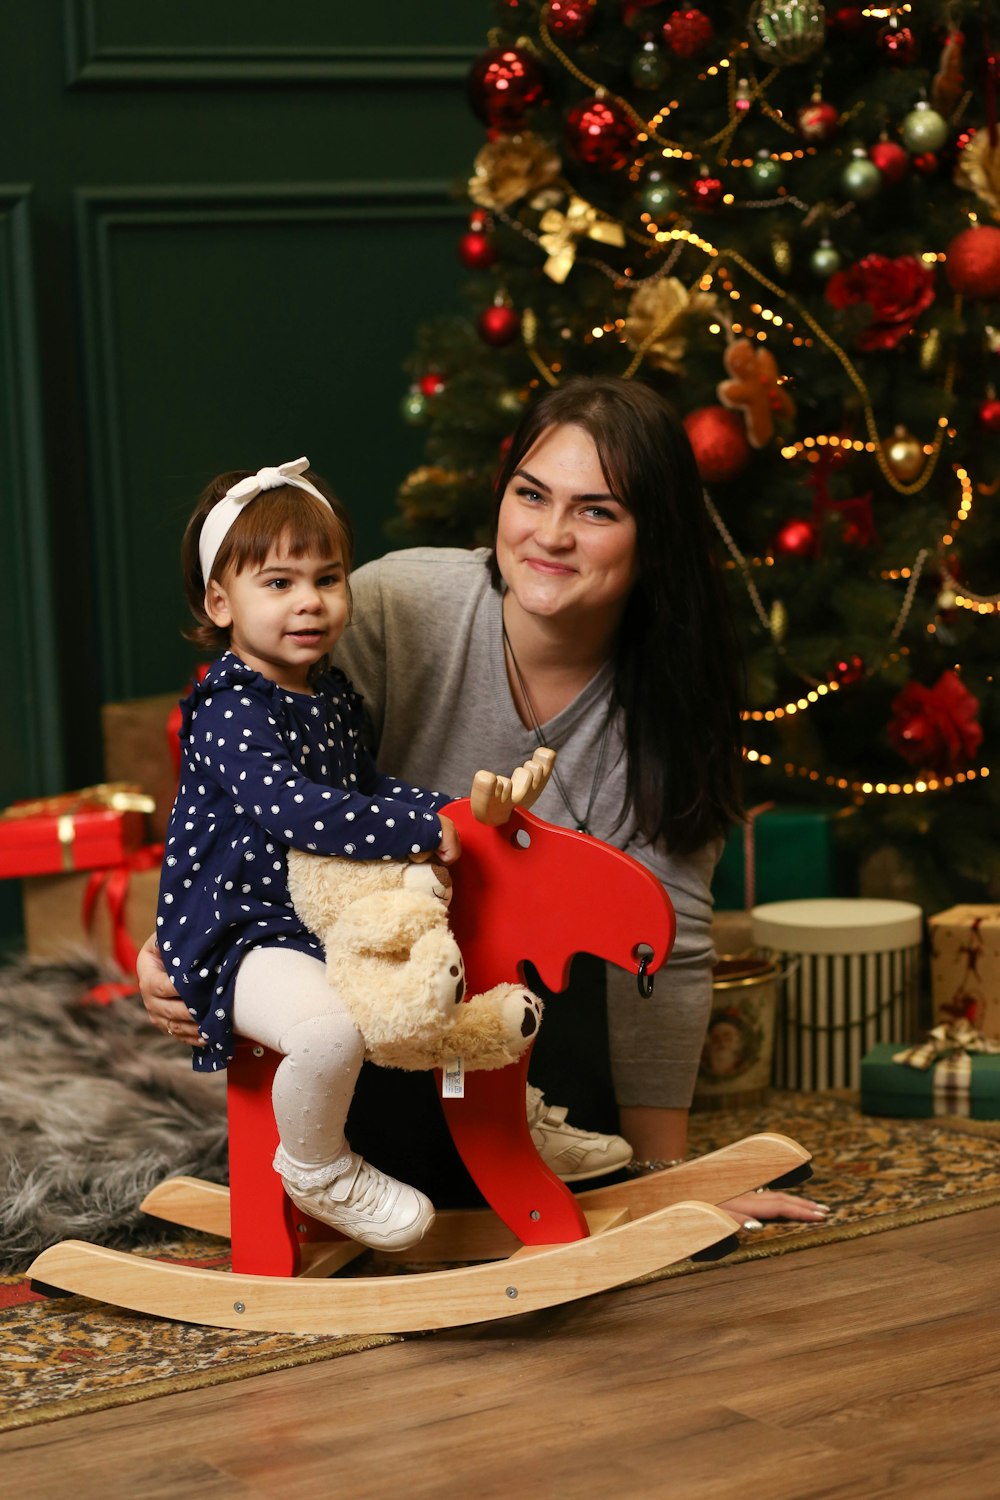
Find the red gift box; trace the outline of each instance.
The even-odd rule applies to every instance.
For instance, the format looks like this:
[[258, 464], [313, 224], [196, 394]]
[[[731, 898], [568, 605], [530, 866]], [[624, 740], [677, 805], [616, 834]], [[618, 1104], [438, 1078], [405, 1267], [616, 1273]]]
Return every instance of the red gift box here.
[[154, 809], [152, 799], [131, 783], [107, 783], [60, 795], [14, 803], [0, 814], [0, 877], [23, 877], [118, 865], [144, 842], [146, 816]]

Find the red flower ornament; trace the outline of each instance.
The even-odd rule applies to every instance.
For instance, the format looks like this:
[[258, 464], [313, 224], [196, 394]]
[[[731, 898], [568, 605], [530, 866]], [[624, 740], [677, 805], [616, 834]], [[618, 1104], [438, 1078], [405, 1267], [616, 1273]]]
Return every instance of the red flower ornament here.
[[946, 670], [932, 688], [912, 681], [893, 700], [893, 717], [888, 727], [888, 738], [893, 747], [911, 766], [940, 774], [955, 772], [967, 765], [982, 743], [983, 733], [977, 718], [979, 703], [952, 670]]
[[916, 256], [903, 256], [893, 259], [872, 253], [848, 269], [834, 273], [826, 287], [826, 298], [837, 310], [859, 303], [868, 303], [872, 310], [872, 322], [858, 335], [858, 347], [864, 350], [893, 349], [910, 332], [920, 315], [935, 299], [933, 272]]

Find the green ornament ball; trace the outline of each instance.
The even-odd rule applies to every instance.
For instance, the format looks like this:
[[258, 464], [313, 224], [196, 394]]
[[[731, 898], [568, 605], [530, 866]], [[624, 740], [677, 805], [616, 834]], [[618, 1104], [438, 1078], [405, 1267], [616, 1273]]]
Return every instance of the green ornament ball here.
[[748, 179], [754, 190], [764, 193], [774, 192], [781, 186], [784, 180], [784, 170], [781, 164], [768, 158], [756, 162], [749, 168]]
[[641, 194], [643, 208], [653, 216], [666, 214], [673, 210], [678, 200], [678, 191], [674, 185], [664, 180], [648, 182]]
[[865, 156], [852, 158], [843, 171], [841, 177], [841, 189], [847, 197], [864, 202], [874, 197], [880, 192], [882, 185], [882, 176], [875, 164]]
[[903, 120], [901, 130], [903, 142], [909, 152], [916, 155], [938, 150], [944, 145], [948, 136], [948, 126], [944, 118], [924, 102], [916, 106]]
[[753, 51], [770, 64], [798, 64], [807, 60], [823, 47], [826, 34], [826, 18], [823, 5], [812, 0], [755, 0], [748, 14], [748, 36]]
[[840, 269], [842, 262], [842, 257], [834, 245], [828, 241], [822, 241], [811, 254], [809, 261], [810, 269], [818, 278], [827, 279]]
[[405, 395], [401, 404], [401, 412], [403, 419], [408, 425], [415, 426], [420, 425], [426, 418], [428, 407], [428, 399], [421, 391], [414, 389]]
[[654, 46], [644, 48], [634, 55], [630, 63], [630, 75], [633, 85], [640, 90], [652, 91], [661, 87], [668, 76], [669, 64], [662, 52]]

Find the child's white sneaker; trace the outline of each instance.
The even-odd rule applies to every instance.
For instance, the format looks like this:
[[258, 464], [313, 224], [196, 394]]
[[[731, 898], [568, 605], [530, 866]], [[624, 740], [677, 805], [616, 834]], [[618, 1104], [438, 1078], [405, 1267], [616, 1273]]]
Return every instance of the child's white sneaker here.
[[315, 1166], [298, 1163], [279, 1145], [273, 1163], [292, 1202], [307, 1214], [371, 1248], [390, 1251], [407, 1249], [418, 1243], [434, 1220], [434, 1206], [424, 1194], [376, 1169], [353, 1151], [330, 1164]]

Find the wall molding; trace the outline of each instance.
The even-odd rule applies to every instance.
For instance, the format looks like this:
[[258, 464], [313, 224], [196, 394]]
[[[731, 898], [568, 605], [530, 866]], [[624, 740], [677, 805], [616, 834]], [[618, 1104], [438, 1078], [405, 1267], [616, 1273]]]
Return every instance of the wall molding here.
[[3, 304], [0, 346], [0, 385], [3, 391], [0, 431], [6, 451], [0, 485], [0, 505], [11, 521], [11, 534], [5, 536], [6, 585], [13, 598], [13, 640], [7, 640], [8, 681], [19, 679], [23, 687], [13, 716], [18, 728], [22, 783], [11, 795], [58, 791], [63, 788], [63, 771], [58, 652], [50, 568], [51, 551], [31, 245], [31, 187], [24, 185], [0, 185], [0, 296]]
[[130, 563], [132, 518], [124, 460], [126, 447], [121, 414], [123, 373], [117, 363], [118, 340], [112, 254], [114, 244], [131, 230], [186, 228], [232, 228], [249, 225], [286, 229], [290, 226], [388, 221], [402, 226], [430, 221], [464, 221], [465, 209], [455, 198], [452, 184], [444, 181], [374, 181], [304, 185], [197, 186], [81, 188], [75, 193], [84, 337], [84, 376], [92, 450], [90, 491], [102, 501], [92, 508], [96, 555], [104, 574], [98, 585], [104, 699], [134, 697], [142, 678], [129, 623], [143, 607]]
[[[283, 40], [218, 45], [141, 39], [141, 35], [113, 40], [97, 0], [64, 0], [65, 45], [67, 81], [69, 87], [99, 87], [156, 83], [180, 85], [266, 83], [281, 85], [306, 82], [357, 81], [429, 82], [462, 80], [483, 45], [471, 39], [467, 44], [425, 44], [416, 39], [405, 43], [337, 45], [285, 39], [294, 25], [295, 12], [275, 6], [276, 30]], [[144, 6], [132, 6], [131, 16], [144, 19]], [[326, 0], [328, 11], [336, 0]]]

